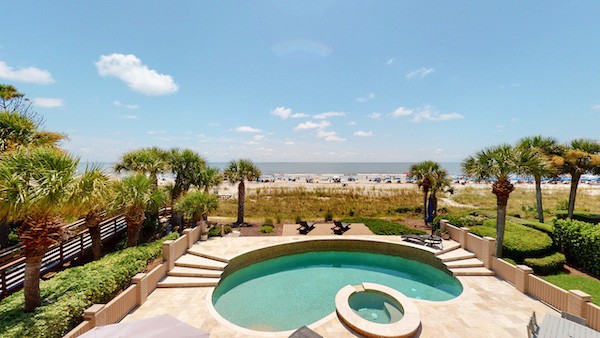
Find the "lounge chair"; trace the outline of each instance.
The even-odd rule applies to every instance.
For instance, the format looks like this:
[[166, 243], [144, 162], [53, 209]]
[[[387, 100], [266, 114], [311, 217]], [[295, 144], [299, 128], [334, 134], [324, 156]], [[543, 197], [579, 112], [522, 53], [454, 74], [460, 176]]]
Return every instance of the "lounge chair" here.
[[338, 221], [334, 221], [335, 226], [331, 228], [335, 234], [341, 235], [342, 234], [345, 232], [350, 229], [350, 223], [342, 222]]
[[441, 245], [442, 243], [442, 238], [438, 236], [432, 235], [421, 235], [408, 234], [400, 236], [404, 239], [409, 242], [426, 246], [432, 247], [435, 245]]
[[314, 229], [314, 222], [310, 222], [302, 221], [298, 223], [300, 226], [296, 229], [298, 230], [300, 234], [304, 234], [305, 235], [313, 229]]

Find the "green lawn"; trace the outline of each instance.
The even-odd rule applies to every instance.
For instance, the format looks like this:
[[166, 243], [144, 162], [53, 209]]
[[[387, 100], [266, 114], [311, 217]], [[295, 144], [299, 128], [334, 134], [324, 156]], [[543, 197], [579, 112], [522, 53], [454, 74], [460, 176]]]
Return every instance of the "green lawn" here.
[[541, 277], [541, 278], [568, 291], [569, 290], [577, 289], [582, 291], [592, 296], [592, 302], [595, 304], [600, 306], [600, 282], [596, 279], [585, 276], [562, 273], [561, 274], [546, 276]]
[[349, 223], [364, 223], [374, 234], [379, 235], [393, 235], [416, 234], [425, 234], [425, 232], [418, 229], [410, 228], [402, 224], [377, 218], [367, 218], [356, 217], [352, 218], [345, 218], [341, 220]]

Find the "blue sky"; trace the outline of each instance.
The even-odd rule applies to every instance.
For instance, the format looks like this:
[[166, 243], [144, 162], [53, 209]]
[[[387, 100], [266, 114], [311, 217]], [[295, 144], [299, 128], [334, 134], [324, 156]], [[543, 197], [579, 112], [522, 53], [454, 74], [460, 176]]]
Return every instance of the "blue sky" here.
[[506, 142], [513, 143], [522, 137], [537, 134], [556, 137], [563, 143], [579, 137], [597, 138], [600, 115], [600, 2], [448, 1], [317, 1], [18, 1], [5, 8], [0, 27], [0, 83], [12, 84], [36, 103], [36, 109], [45, 119], [44, 129], [67, 133], [69, 140], [62, 146], [85, 161], [111, 162], [125, 151], [146, 146], [193, 148], [213, 163], [246, 157], [260, 162], [281, 161], [371, 161], [398, 162], [428, 160], [457, 162], [484, 147]]

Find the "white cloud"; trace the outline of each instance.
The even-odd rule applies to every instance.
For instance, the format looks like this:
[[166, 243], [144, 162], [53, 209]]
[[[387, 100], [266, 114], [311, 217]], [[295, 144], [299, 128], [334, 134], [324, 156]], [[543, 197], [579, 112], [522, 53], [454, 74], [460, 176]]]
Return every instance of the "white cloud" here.
[[288, 145], [293, 145], [296, 143], [292, 141], [287, 141], [283, 144]]
[[446, 113], [440, 114], [439, 112], [432, 110], [431, 106], [427, 106], [420, 111], [415, 112], [413, 119], [412, 117], [412, 122], [417, 123], [424, 120], [436, 122], [450, 120], [459, 119], [463, 119], [464, 117], [463, 115], [456, 113]]
[[152, 135], [157, 135], [164, 134], [167, 132], [164, 130], [156, 130], [152, 131], [148, 131], [147, 134]]
[[328, 131], [320, 130], [317, 133], [317, 137], [326, 139], [324, 140], [327, 141], [345, 141], [345, 139], [338, 136], [336, 132], [332, 131]]
[[119, 117], [119, 118], [124, 119], [137, 119], [139, 118], [135, 115], [122, 115], [120, 116]]
[[348, 124], [348, 125], [352, 125], [353, 126], [358, 124], [354, 121], [350, 121]]
[[399, 107], [389, 114], [394, 117], [399, 117], [406, 116], [410, 115], [414, 113], [414, 110], [409, 108], [403, 107]]
[[374, 93], [369, 93], [368, 95], [361, 97], [356, 98], [355, 101], [355, 102], [360, 103], [364, 103], [369, 101], [373, 99], [374, 99], [375, 95]]
[[99, 60], [95, 64], [99, 74], [102, 76], [113, 76], [123, 81], [133, 90], [148, 95], [166, 95], [178, 91], [178, 86], [170, 75], [160, 74], [155, 70], [149, 68], [140, 61], [136, 56], [131, 54], [127, 55], [114, 53], [109, 55], [101, 55]]
[[9, 66], [4, 62], [0, 60], [0, 78], [12, 81], [26, 82], [40, 84], [47, 84], [55, 82], [49, 71], [33, 67], [22, 68], [17, 70]]
[[429, 75], [434, 72], [434, 68], [426, 68], [424, 67], [413, 71], [406, 74], [407, 79], [423, 78]]
[[240, 126], [234, 129], [238, 132], [249, 133], [258, 133], [263, 132], [259, 129], [248, 126]]
[[397, 62], [396, 58], [391, 58], [387, 60], [386, 63], [389, 67], [390, 66], [396, 63]]
[[54, 98], [45, 98], [42, 97], [38, 98], [34, 98], [33, 101], [36, 106], [46, 108], [53, 108], [60, 107], [64, 105], [64, 101], [62, 99]]
[[265, 139], [267, 137], [264, 135], [255, 135], [253, 139], [255, 140], [253, 141], [260, 141]]
[[592, 106], [592, 109], [596, 110], [600, 110], [600, 104], [598, 105]]
[[319, 129], [323, 129], [329, 126], [331, 123], [327, 121], [322, 121], [318, 123], [316, 123], [311, 121], [307, 121], [297, 125], [294, 130], [302, 130]]
[[319, 114], [312, 116], [316, 119], [326, 119], [331, 117], [335, 117], [344, 116], [347, 114], [344, 112], [338, 112], [330, 111], [332, 112], [327, 112]]
[[284, 120], [289, 118], [293, 119], [307, 117], [308, 115], [304, 113], [292, 113], [292, 109], [291, 108], [281, 107], [277, 107], [271, 111], [271, 115], [277, 116]]
[[382, 115], [383, 114], [376, 112], [374, 112], [368, 115], [368, 116], [373, 119], [379, 119]]
[[354, 136], [361, 137], [369, 137], [373, 135], [373, 132], [371, 131], [357, 131], [353, 133]]
[[134, 104], [125, 104], [119, 101], [120, 100], [115, 100], [114, 102], [113, 100], [113, 105], [118, 106], [116, 107], [121, 107], [129, 109], [138, 109], [139, 107], [138, 105]]

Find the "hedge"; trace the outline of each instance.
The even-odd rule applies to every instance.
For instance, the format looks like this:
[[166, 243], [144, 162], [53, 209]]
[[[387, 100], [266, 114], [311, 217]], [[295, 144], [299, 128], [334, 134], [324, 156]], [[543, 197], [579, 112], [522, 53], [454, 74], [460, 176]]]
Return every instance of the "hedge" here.
[[575, 220], [556, 220], [554, 224], [554, 240], [561, 250], [566, 256], [568, 260], [573, 261], [579, 266], [598, 276], [600, 273], [600, 226], [593, 224]]
[[439, 216], [434, 219], [434, 226], [439, 229], [440, 220], [444, 219], [448, 220], [450, 224], [458, 227], [469, 226], [481, 225], [484, 221], [489, 219], [493, 217], [491, 211], [485, 210], [478, 210], [474, 211], [467, 211], [451, 213]]
[[[572, 219], [574, 220], [578, 220], [584, 222], [596, 224], [600, 223], [600, 214], [595, 214], [586, 212], [578, 211], [574, 211]], [[558, 211], [555, 216], [559, 219], [567, 219], [567, 211]]]
[[535, 221], [533, 221], [522, 219], [510, 217], [509, 220], [516, 223], [541, 231], [551, 236], [553, 236], [552, 235], [554, 231], [554, 227], [552, 223], [542, 223]]
[[566, 262], [565, 256], [561, 253], [557, 253], [559, 252], [544, 257], [538, 258], [526, 258], [524, 261], [525, 264], [533, 269], [535, 274], [540, 275], [549, 275], [557, 272], [561, 270]]
[[353, 218], [346, 218], [342, 219], [343, 222], [354, 223], [364, 223], [374, 234], [379, 235], [393, 235], [416, 234], [426, 234], [426, 232], [418, 229], [410, 228], [402, 224], [382, 219], [374, 218], [364, 218], [357, 217]]
[[23, 312], [24, 302], [24, 295], [22, 290], [0, 301], [0, 337], [61, 337], [68, 332], [80, 322], [85, 309], [95, 303], [105, 303], [111, 299], [120, 291], [129, 286], [134, 275], [145, 270], [149, 263], [162, 255], [162, 241], [177, 238], [178, 233], [173, 233], [157, 241], [108, 254], [99, 260], [91, 262], [83, 266], [75, 267], [57, 273], [53, 278], [46, 281], [41, 281], [40, 285], [42, 304], [32, 313]]
[[[503, 248], [503, 255], [518, 262], [522, 262], [524, 258], [533, 257], [541, 257], [551, 252], [553, 245], [552, 239], [548, 234], [510, 221], [506, 221]], [[485, 236], [496, 237], [496, 219], [485, 220], [482, 225], [470, 227], [471, 233], [481, 236]]]

